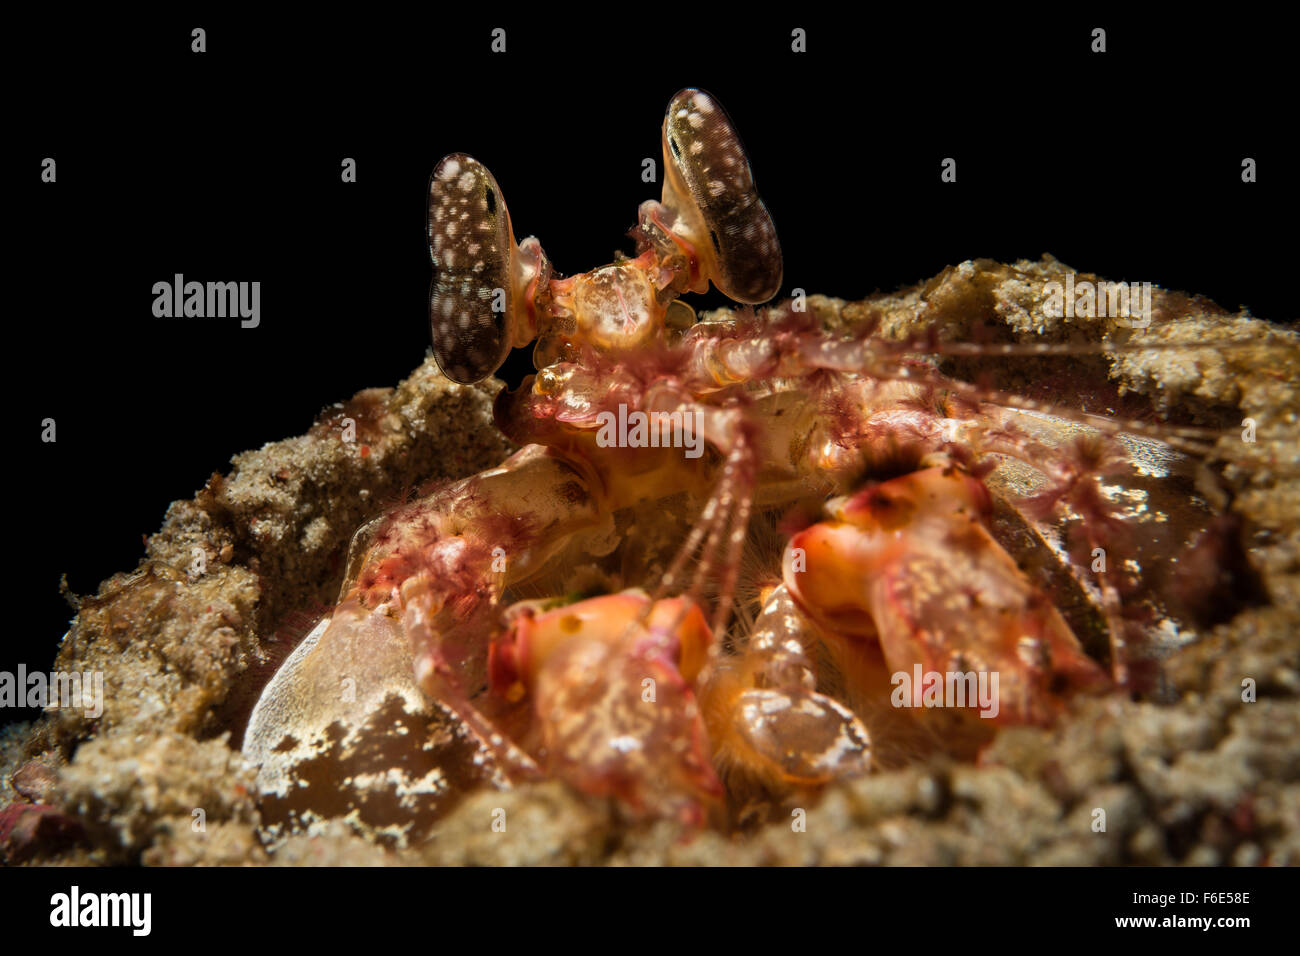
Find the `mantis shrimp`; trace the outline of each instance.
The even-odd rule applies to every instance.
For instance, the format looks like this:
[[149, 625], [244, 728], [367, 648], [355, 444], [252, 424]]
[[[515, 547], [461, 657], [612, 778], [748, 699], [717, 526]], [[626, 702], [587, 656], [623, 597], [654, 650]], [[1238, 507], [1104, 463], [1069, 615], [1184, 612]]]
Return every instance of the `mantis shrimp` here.
[[[494, 374], [512, 349], [533, 344], [537, 373], [495, 400], [495, 422], [521, 449], [497, 468], [442, 487], [367, 524], [355, 537], [338, 605], [312, 641], [308, 660], [329, 671], [385, 648], [407, 647], [416, 686], [457, 720], [506, 781], [555, 776], [590, 794], [610, 796], [631, 813], [703, 821], [730, 795], [779, 794], [869, 772], [879, 762], [868, 715], [897, 691], [899, 674], [976, 676], [998, 677], [996, 706], [977, 710], [973, 691], [942, 716], [926, 710], [893, 718], [932, 724], [953, 748], [975, 752], [996, 725], [1051, 722], [1071, 695], [1125, 685], [1128, 661], [1118, 589], [1100, 586], [1099, 614], [1109, 639], [1110, 672], [1087, 653], [1063, 611], [994, 533], [1009, 509], [987, 480], [997, 460], [1037, 474], [1030, 510], [1070, 509], [1089, 518], [1087, 547], [1105, 548], [1123, 529], [1098, 485], [1126, 457], [1119, 432], [1190, 448], [1207, 433], [1124, 421], [1098, 426], [1062, 445], [1040, 441], [1024, 416], [1059, 409], [945, 376], [917, 355], [964, 353], [935, 340], [884, 341], [869, 324], [836, 333], [792, 304], [700, 322], [680, 297], [713, 286], [739, 304], [756, 307], [776, 297], [784, 278], [781, 248], [739, 138], [721, 105], [703, 90], [685, 89], [671, 99], [662, 127], [663, 193], [639, 208], [635, 256], [562, 279], [535, 237], [518, 242], [500, 187], [485, 166], [461, 152], [443, 158], [430, 179], [428, 235], [434, 271], [429, 304], [434, 357], [446, 378], [466, 386]], [[250, 731], [272, 744], [282, 732], [273, 708], [261, 708]], [[1007, 354], [1033, 354], [1034, 346], [998, 346]]]

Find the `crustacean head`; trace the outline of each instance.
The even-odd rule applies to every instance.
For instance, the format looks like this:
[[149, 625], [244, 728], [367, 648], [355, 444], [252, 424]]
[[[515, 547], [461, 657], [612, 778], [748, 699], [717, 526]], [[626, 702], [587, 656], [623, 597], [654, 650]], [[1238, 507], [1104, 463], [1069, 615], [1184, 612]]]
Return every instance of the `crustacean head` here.
[[771, 299], [779, 291], [783, 272], [781, 251], [771, 217], [757, 193], [744, 147], [724, 111], [707, 92], [686, 88], [672, 98], [663, 124], [662, 143], [665, 178], [661, 200], [642, 203], [636, 232], [639, 256], [563, 280], [553, 280], [551, 266], [536, 237], [517, 243], [506, 204], [494, 176], [480, 163], [464, 153], [449, 154], [435, 168], [429, 186], [428, 235], [434, 273], [430, 294], [430, 320], [435, 360], [446, 377], [469, 385], [495, 373], [512, 348], [538, 341], [534, 357], [538, 369], [583, 347], [616, 351], [635, 350], [662, 336], [668, 324], [691, 320], [691, 310], [672, 304], [683, 291], [705, 292], [710, 282], [735, 301], [754, 305]]

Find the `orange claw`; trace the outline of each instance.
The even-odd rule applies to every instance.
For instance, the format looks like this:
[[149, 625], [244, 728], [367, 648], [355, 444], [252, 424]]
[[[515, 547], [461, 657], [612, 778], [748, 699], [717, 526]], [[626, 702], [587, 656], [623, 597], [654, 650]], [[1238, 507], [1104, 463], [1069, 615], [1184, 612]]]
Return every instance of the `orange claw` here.
[[916, 696], [903, 706], [914, 706], [920, 695], [914, 675], [940, 674], [945, 687], [971, 683], [947, 675], [985, 674], [995, 698], [977, 712], [999, 724], [1048, 723], [1062, 707], [1060, 691], [1101, 687], [1107, 683], [1104, 673], [1084, 652], [1063, 618], [990, 534], [985, 524], [990, 506], [989, 493], [978, 480], [953, 468], [934, 467], [895, 478], [830, 504], [831, 519], [808, 528], [792, 539], [784, 557], [784, 581], [802, 609], [827, 630], [850, 642], [878, 641], [897, 688], [909, 687]]
[[672, 806], [687, 822], [702, 822], [706, 807], [716, 804], [723, 792], [711, 765], [707, 740], [693, 687], [705, 663], [712, 636], [700, 608], [682, 598], [652, 602], [641, 590], [630, 590], [541, 611], [535, 601], [517, 605], [508, 613], [509, 629], [491, 648], [488, 683], [493, 694], [528, 710], [521, 742], [550, 776], [560, 777], [588, 794], [617, 797], [633, 813], [659, 813]]

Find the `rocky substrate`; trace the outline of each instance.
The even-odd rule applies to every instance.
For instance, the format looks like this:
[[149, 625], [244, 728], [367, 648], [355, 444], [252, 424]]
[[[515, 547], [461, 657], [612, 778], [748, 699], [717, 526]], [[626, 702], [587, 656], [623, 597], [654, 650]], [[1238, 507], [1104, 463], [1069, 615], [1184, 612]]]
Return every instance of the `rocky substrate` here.
[[[1080, 700], [1056, 728], [1003, 730], [975, 765], [935, 760], [832, 787], [795, 816], [732, 837], [707, 831], [685, 840], [673, 823], [630, 826], [607, 803], [585, 799], [556, 782], [466, 794], [423, 839], [399, 846], [362, 835], [343, 820], [265, 845], [254, 771], [241, 757], [239, 735], [260, 687], [337, 593], [352, 532], [411, 488], [496, 466], [511, 450], [490, 420], [496, 381], [465, 388], [444, 380], [430, 358], [396, 389], [371, 389], [334, 408], [306, 434], [238, 455], [191, 500], [173, 502], [137, 569], [112, 577], [82, 603], [53, 668], [104, 672], [104, 713], [91, 721], [79, 710], [61, 709], [0, 735], [0, 848], [8, 863], [189, 865], [194, 864], [1300, 864], [1300, 523], [1300, 345], [1295, 334], [1194, 297], [1156, 290], [1150, 329], [1116, 329], [1111, 319], [1053, 318], [1044, 311], [1045, 284], [1070, 270], [1049, 257], [1037, 262], [965, 262], [916, 287], [852, 304], [815, 296], [808, 303], [830, 326], [878, 320], [881, 334], [897, 338], [936, 324], [947, 342], [994, 332], [997, 341], [1074, 342], [1253, 340], [1258, 348], [1146, 351], [1079, 358], [1077, 367], [1178, 421], [1226, 427], [1249, 417], [1257, 424], [1257, 441], [1222, 440], [1234, 510], [1246, 520], [1252, 560], [1271, 599], [1209, 631], [1164, 660], [1158, 694]], [[1041, 397], [1041, 371], [1033, 357], [969, 368], [974, 359], [952, 359], [954, 373], [981, 372], [996, 385]], [[1256, 701], [1242, 700], [1246, 679], [1254, 682]]]

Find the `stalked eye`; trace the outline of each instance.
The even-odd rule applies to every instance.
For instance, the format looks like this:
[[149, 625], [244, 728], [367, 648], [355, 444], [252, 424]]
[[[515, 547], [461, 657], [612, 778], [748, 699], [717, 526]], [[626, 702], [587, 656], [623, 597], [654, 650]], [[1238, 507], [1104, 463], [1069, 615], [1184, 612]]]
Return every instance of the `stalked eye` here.
[[680, 91], [670, 102], [663, 128], [663, 146], [666, 175], [662, 204], [674, 210], [694, 234], [690, 237], [703, 258], [709, 261], [712, 280], [724, 294], [736, 301], [753, 304], [770, 300], [780, 289], [783, 270], [782, 253], [770, 215], [757, 194], [745, 151], [726, 113], [710, 95], [694, 88]]
[[429, 190], [428, 235], [434, 271], [430, 294], [430, 319], [434, 355], [441, 372], [452, 381], [468, 385], [491, 375], [501, 366], [511, 348], [517, 304], [516, 274], [518, 254], [506, 206], [494, 177], [484, 166], [466, 154], [458, 153], [446, 156], [432, 172]]

